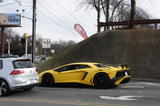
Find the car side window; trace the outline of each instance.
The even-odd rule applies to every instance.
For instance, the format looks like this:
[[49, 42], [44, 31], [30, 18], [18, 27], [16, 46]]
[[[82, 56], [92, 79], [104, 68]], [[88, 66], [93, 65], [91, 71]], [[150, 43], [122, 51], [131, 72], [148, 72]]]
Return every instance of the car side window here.
[[59, 72], [67, 71], [79, 69], [90, 68], [90, 66], [86, 65], [68, 65], [70, 66], [65, 66], [57, 69], [54, 71]]
[[90, 68], [92, 68], [90, 66], [86, 65], [79, 65], [79, 69]]
[[3, 63], [1, 59], [0, 61], [0, 69], [4, 68], [3, 67]]
[[68, 71], [76, 69], [75, 66], [76, 65], [68, 65], [70, 66], [65, 66], [57, 69], [54, 71], [59, 72]]

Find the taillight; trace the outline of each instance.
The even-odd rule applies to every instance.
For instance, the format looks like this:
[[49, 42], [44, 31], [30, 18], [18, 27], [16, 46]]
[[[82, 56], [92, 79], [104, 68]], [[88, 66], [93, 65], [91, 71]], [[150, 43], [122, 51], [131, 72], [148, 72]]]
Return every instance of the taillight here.
[[10, 75], [14, 75], [23, 74], [25, 72], [22, 70], [13, 70], [10, 74]]

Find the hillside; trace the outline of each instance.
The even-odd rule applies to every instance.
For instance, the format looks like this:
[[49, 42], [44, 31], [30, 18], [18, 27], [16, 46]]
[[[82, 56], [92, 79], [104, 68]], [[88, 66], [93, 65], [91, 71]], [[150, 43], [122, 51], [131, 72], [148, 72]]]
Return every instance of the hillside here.
[[43, 70], [48, 69], [52, 69], [53, 67], [72, 62], [100, 62], [104, 63], [117, 64], [128, 63], [132, 68], [131, 73], [134, 77], [143, 78], [149, 78], [160, 79], [160, 61], [160, 30], [159, 30], [140, 29], [142, 30], [116, 30], [103, 32], [96, 34], [81, 42], [76, 45], [75, 46], [56, 56], [44, 63], [39, 66], [39, 69]]

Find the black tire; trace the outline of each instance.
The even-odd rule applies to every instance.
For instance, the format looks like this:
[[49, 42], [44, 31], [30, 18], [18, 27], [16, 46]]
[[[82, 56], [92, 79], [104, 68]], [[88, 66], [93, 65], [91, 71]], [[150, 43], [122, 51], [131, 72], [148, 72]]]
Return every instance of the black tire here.
[[53, 87], [54, 85], [54, 79], [52, 75], [50, 74], [44, 74], [42, 78], [41, 86], [46, 87]]
[[0, 96], [7, 96], [9, 93], [10, 92], [9, 87], [7, 82], [3, 80], [0, 80]]
[[108, 88], [110, 88], [111, 84], [111, 82], [109, 76], [105, 73], [100, 73], [96, 74], [93, 80], [94, 86], [97, 88], [103, 89]]

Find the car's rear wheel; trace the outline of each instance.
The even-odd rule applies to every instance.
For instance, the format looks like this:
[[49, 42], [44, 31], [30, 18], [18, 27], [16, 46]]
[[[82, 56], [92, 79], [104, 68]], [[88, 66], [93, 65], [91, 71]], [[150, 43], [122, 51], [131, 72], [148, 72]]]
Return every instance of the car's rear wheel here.
[[42, 80], [41, 85], [45, 87], [53, 87], [54, 85], [54, 79], [52, 75], [50, 74], [44, 74], [42, 78]]
[[104, 89], [105, 88], [110, 88], [111, 84], [111, 83], [110, 79], [108, 75], [104, 73], [99, 73], [97, 74], [96, 74], [93, 80], [94, 86], [98, 88]]
[[9, 93], [10, 92], [9, 87], [6, 81], [2, 80], [0, 80], [0, 96], [7, 96]]

